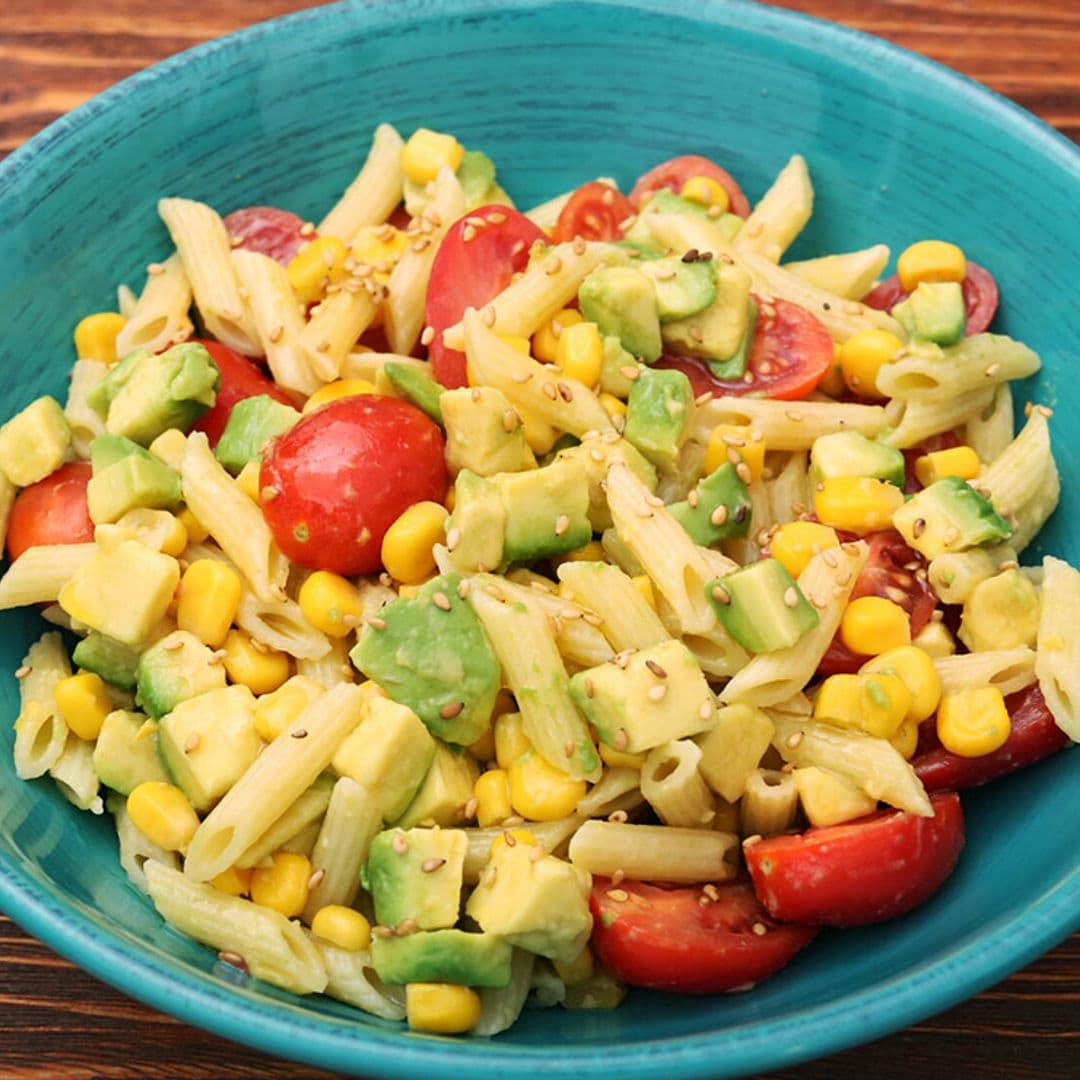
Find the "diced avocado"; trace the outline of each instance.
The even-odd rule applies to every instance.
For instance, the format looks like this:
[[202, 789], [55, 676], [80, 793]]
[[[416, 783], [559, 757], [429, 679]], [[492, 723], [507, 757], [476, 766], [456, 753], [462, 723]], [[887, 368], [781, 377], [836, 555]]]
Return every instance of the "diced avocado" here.
[[588, 488], [584, 464], [577, 459], [560, 459], [546, 466], [526, 472], [498, 474], [492, 481], [498, 486], [506, 515], [503, 559], [509, 562], [528, 561], [549, 557], [579, 548], [591, 539], [592, 530], [588, 517]]
[[233, 475], [238, 474], [248, 462], [260, 460], [267, 440], [291, 430], [302, 416], [297, 410], [266, 395], [257, 395], [236, 402], [229, 415], [228, 421], [215, 449], [216, 459]]
[[618, 750], [635, 753], [707, 730], [713, 722], [713, 696], [695, 657], [681, 642], [675, 639], [632, 653], [624, 666], [611, 662], [576, 673], [569, 681], [569, 693], [578, 708], [595, 728], [600, 741]]
[[818, 625], [819, 617], [783, 564], [773, 558], [764, 558], [707, 583], [705, 591], [721, 622], [731, 637], [751, 653], [774, 652], [791, 646], [807, 631]]
[[434, 930], [452, 927], [459, 920], [464, 860], [468, 847], [467, 835], [460, 829], [413, 828], [408, 830], [394, 829], [379, 833], [373, 840], [363, 874], [363, 883], [373, 897], [376, 918], [381, 925], [395, 927], [409, 919], [421, 930]]
[[183, 701], [159, 722], [159, 751], [166, 770], [197, 811], [205, 812], [233, 785], [255, 760], [263, 745], [256, 731], [254, 719], [255, 697], [246, 686], [230, 685]]
[[624, 348], [617, 336], [608, 335], [603, 338], [603, 358], [599, 388], [601, 392], [608, 393], [624, 401], [632, 389], [633, 379], [626, 373], [642, 371], [642, 366], [637, 359]]
[[641, 208], [635, 221], [625, 235], [624, 239], [643, 246], [656, 245], [656, 240], [649, 226], [649, 217], [654, 214], [675, 214], [680, 213], [708, 219], [721, 231], [728, 242], [732, 241], [743, 225], [743, 219], [732, 213], [724, 213], [714, 217], [707, 207], [697, 201], [685, 198], [667, 189], [660, 189], [651, 196]]
[[613, 524], [603, 484], [608, 470], [613, 462], [623, 462], [650, 491], [655, 491], [657, 486], [656, 470], [634, 446], [624, 439], [611, 440], [607, 437], [610, 433], [602, 433], [584, 439], [580, 444], [560, 452], [558, 457], [578, 460], [583, 464], [589, 495], [588, 515], [593, 532], [602, 532]]
[[419, 790], [402, 815], [394, 824], [404, 829], [419, 825], [438, 825], [447, 829], [464, 821], [464, 808], [472, 797], [474, 784], [479, 775], [479, 768], [474, 758], [466, 751], [453, 748], [442, 742], [437, 742], [435, 756]]
[[72, 654], [72, 661], [75, 666], [99, 675], [105, 682], [123, 689], [133, 689], [136, 685], [136, 671], [140, 655], [139, 651], [96, 631], [92, 631], [77, 643]]
[[794, 769], [793, 776], [803, 811], [811, 825], [815, 827], [826, 827], [857, 819], [873, 812], [877, 807], [877, 801], [866, 794], [850, 781], [842, 776], [817, 766], [806, 766]]
[[716, 299], [710, 306], [693, 316], [664, 324], [662, 328], [663, 342], [677, 352], [709, 360], [724, 361], [734, 357], [744, 341], [749, 323], [751, 280], [750, 273], [740, 266], [723, 260], [716, 260]]
[[914, 495], [893, 514], [893, 525], [902, 535], [906, 543], [928, 559], [988, 543], [1007, 540], [1013, 531], [1011, 524], [995, 510], [990, 500], [976, 492], [968, 483], [956, 477], [945, 477]]
[[402, 936], [373, 938], [371, 953], [372, 966], [381, 980], [391, 986], [420, 982], [447, 983], [477, 987], [502, 987], [508, 984], [511, 976], [512, 946], [500, 937], [484, 933], [469, 933], [455, 928], [430, 931], [420, 931]]
[[961, 285], [957, 282], [921, 282], [907, 299], [894, 306], [891, 313], [913, 340], [930, 340], [942, 346], [954, 344], [963, 338], [966, 327], [966, 309]]
[[670, 256], [652, 260], [641, 261], [638, 266], [652, 281], [656, 296], [658, 313], [661, 324], [686, 318], [702, 311], [713, 303], [717, 294], [717, 278], [713, 259], [704, 259], [688, 261], [684, 258]]
[[169, 781], [159, 756], [156, 724], [140, 713], [123, 710], [115, 710], [107, 715], [94, 746], [93, 755], [94, 770], [102, 784], [126, 796], [141, 783], [152, 781]]
[[735, 464], [727, 461], [693, 488], [693, 505], [687, 500], [670, 504], [667, 509], [697, 544], [708, 547], [730, 537], [743, 537], [747, 535], [751, 524], [751, 503], [747, 485], [739, 478]]
[[185, 342], [158, 354], [137, 350], [123, 358], [87, 395], [87, 403], [104, 421], [108, 432], [125, 436], [144, 446], [172, 427], [186, 431], [213, 405], [220, 380], [219, 370], [204, 346], [196, 342]]
[[728, 802], [735, 803], [744, 793], [747, 779], [760, 765], [773, 737], [774, 724], [763, 710], [744, 703], [723, 706], [716, 711], [714, 727], [696, 740], [703, 753], [697, 768], [710, 788]]
[[617, 337], [626, 350], [650, 364], [658, 359], [662, 351], [661, 332], [656, 293], [651, 280], [640, 270], [633, 267], [602, 267], [589, 274], [579, 287], [578, 296], [582, 313], [586, 320], [596, 324], [601, 335]]
[[488, 729], [501, 678], [498, 661], [475, 613], [459, 593], [460, 575], [447, 573], [426, 583], [412, 599], [401, 598], [380, 609], [381, 629], [367, 623], [350, 655], [357, 668], [377, 683], [394, 700], [412, 709], [434, 735], [461, 745], [470, 745]]
[[506, 395], [495, 387], [475, 387], [443, 391], [440, 400], [440, 412], [446, 432], [446, 461], [451, 472], [456, 475], [464, 468], [479, 476], [489, 476], [502, 472], [514, 472], [536, 468], [536, 459], [526, 440], [524, 427]]
[[141, 654], [137, 668], [137, 702], [152, 716], [158, 718], [173, 710], [180, 702], [226, 685], [226, 675], [223, 664], [215, 662], [213, 652], [189, 632], [177, 630], [156, 642]]
[[0, 468], [15, 486], [24, 487], [43, 479], [59, 468], [64, 461], [71, 443], [71, 430], [62, 408], [51, 396], [44, 396], [37, 399], [10, 419], [0, 427]]
[[580, 956], [593, 926], [588, 903], [591, 880], [590, 873], [551, 855], [535, 859], [536, 848], [523, 842], [514, 846], [500, 845], [492, 855], [489, 866], [468, 900], [466, 911], [485, 932], [497, 935], [515, 946], [554, 960], [569, 962]]
[[742, 379], [746, 373], [757, 327], [758, 313], [757, 306], [752, 297], [747, 304], [747, 322], [743, 337], [738, 348], [732, 356], [725, 360], [710, 359], [706, 361], [715, 378], [727, 380]]
[[97, 475], [130, 455], [134, 455], [157, 460], [145, 449], [126, 437], [107, 433], [96, 437], [90, 443], [89, 447], [92, 472]]
[[159, 509], [174, 509], [181, 500], [181, 481], [177, 472], [139, 448], [141, 454], [128, 454], [99, 472], [96, 468], [87, 486], [87, 504], [91, 520], [96, 524], [114, 523], [131, 510], [140, 508]]
[[856, 431], [841, 431], [818, 437], [811, 446], [810, 465], [810, 480], [812, 485], [835, 477], [869, 477], [890, 483], [903, 489], [905, 478], [905, 463], [902, 451], [870, 439]]
[[507, 513], [498, 487], [489, 479], [464, 468], [456, 476], [454, 488], [454, 509], [447, 523], [447, 540], [453, 566], [467, 570], [491, 570], [502, 565]]
[[681, 196], [667, 188], [660, 188], [651, 195], [642, 208], [645, 213], [685, 213], [704, 218], [709, 218], [708, 208], [700, 202]]
[[623, 435], [646, 459], [663, 471], [673, 472], [677, 464], [680, 450], [690, 431], [693, 416], [694, 394], [689, 379], [683, 372], [673, 369], [644, 369], [634, 383], [627, 404], [628, 408]]
[[440, 399], [444, 389], [428, 372], [416, 365], [398, 361], [388, 361], [383, 366], [383, 372], [395, 389], [437, 423], [442, 425], [443, 421]]
[[[1039, 594], [1029, 578], [1020, 570], [1015, 568], [1003, 571], [977, 584], [964, 602], [958, 637], [970, 651], [999, 650], [1018, 648], [1024, 646], [1035, 648], [1040, 614]], [[1052, 604], [1055, 598], [1048, 596], [1048, 602]]]

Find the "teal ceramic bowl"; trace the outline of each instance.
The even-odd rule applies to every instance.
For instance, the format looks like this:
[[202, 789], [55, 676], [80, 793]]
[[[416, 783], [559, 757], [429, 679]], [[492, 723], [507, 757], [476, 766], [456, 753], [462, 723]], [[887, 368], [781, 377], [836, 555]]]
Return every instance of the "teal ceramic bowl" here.
[[[1080, 563], [1080, 430], [1067, 419], [1080, 414], [1080, 383], [1066, 366], [1080, 332], [1074, 285], [1080, 277], [1080, 162], [1075, 148], [1020, 110], [956, 75], [881, 42], [807, 18], [744, 3], [406, 1], [336, 5], [262, 25], [167, 61], [125, 82], [53, 125], [0, 167], [0, 352], [10, 376], [1, 390], [3, 415], [41, 393], [63, 394], [73, 325], [82, 314], [111, 305], [117, 281], [139, 282], [146, 263], [168, 252], [153, 206], [163, 194], [184, 194], [226, 209], [252, 203], [275, 203], [316, 218], [354, 173], [377, 121], [450, 130], [497, 159], [504, 184], [524, 206], [603, 173], [629, 182], [649, 165], [679, 152], [701, 152], [721, 161], [756, 198], [793, 151], [807, 155], [818, 191], [817, 210], [799, 251], [847, 250], [885, 239], [896, 251], [928, 234], [949, 236], [998, 276], [1004, 300], [997, 326], [1040, 350], [1047, 368], [1024, 392], [1058, 409], [1054, 427], [1065, 497], [1039, 545]], [[1068, 752], [988, 789], [966, 793], [969, 841], [956, 874], [929, 905], [900, 921], [872, 929], [825, 934], [787, 970], [749, 994], [683, 999], [638, 992], [612, 1013], [530, 1012], [508, 1035], [472, 1041], [413, 1035], [324, 999], [303, 1000], [230, 977], [210, 953], [165, 927], [120, 871], [108, 822], [73, 811], [47, 782], [18, 783], [10, 766], [11, 723], [18, 711], [14, 678], [0, 679], [0, 910], [97, 977], [179, 1018], [266, 1051], [341, 1071], [400, 1077], [503, 1076], [511, 1070], [593, 1077], [720, 1077], [787, 1065], [897, 1030], [970, 996], [1033, 959], [1080, 925], [1080, 857], [1071, 823], [1080, 820], [1077, 756]], [[12, 672], [39, 628], [33, 612], [2, 616], [2, 667]]]

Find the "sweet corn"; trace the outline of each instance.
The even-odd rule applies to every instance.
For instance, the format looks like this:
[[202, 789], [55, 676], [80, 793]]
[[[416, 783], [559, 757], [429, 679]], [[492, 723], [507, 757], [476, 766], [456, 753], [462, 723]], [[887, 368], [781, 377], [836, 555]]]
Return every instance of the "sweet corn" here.
[[359, 590], [347, 579], [337, 574], [323, 570], [318, 570], [309, 575], [301, 585], [298, 596], [298, 602], [304, 616], [312, 626], [331, 637], [340, 638], [348, 636], [358, 624], [362, 615], [362, 607]]
[[863, 398], [882, 399], [886, 396], [878, 391], [876, 383], [878, 373], [881, 367], [892, 360], [903, 347], [903, 343], [897, 336], [886, 330], [872, 329], [855, 334], [839, 346], [838, 358], [844, 380], [850, 390]]
[[494, 734], [496, 761], [499, 767], [505, 770], [532, 748], [531, 742], [525, 733], [520, 713], [512, 712], [497, 716], [494, 723]]
[[724, 464], [730, 462], [737, 465], [740, 461], [746, 464], [750, 472], [751, 482], [758, 480], [763, 472], [766, 448], [765, 441], [760, 437], [755, 439], [750, 426], [721, 424], [714, 427], [707, 446], [703, 469], [706, 476]]
[[963, 250], [953, 243], [937, 240], [924, 240], [911, 245], [900, 254], [897, 261], [897, 272], [901, 288], [906, 292], [912, 292], [921, 282], [962, 282], [966, 274], [966, 259]]
[[514, 828], [501, 831], [490, 843], [488, 857], [490, 861], [502, 848], [519, 844], [530, 846], [538, 846], [538, 841], [532, 832], [523, 828]]
[[198, 559], [190, 564], [182, 576], [176, 615], [178, 628], [191, 633], [210, 648], [217, 648], [222, 645], [237, 614], [243, 587], [240, 577], [230, 566], [215, 559]]
[[235, 479], [236, 486], [254, 502], [258, 504], [260, 500], [260, 476], [261, 466], [259, 460], [252, 460], [245, 464]]
[[224, 664], [231, 682], [245, 685], [256, 695], [272, 692], [277, 689], [290, 677], [290, 661], [286, 654], [265, 646], [255, 647], [250, 637], [244, 632], [235, 629], [229, 631], [222, 646], [225, 652]]
[[168, 851], [184, 851], [199, 825], [199, 819], [189, 800], [177, 786], [161, 781], [149, 781], [138, 785], [130, 792], [126, 804], [127, 813], [135, 825], [151, 842]]
[[[379, 283], [386, 284], [394, 267], [411, 242], [411, 238], [409, 234], [388, 224], [388, 223], [361, 228], [353, 237], [350, 245], [354, 259], [359, 263], [367, 264], [374, 267], [373, 278]], [[367, 346], [352, 351], [373, 351]]]
[[594, 958], [587, 944], [578, 956], [570, 962], [554, 960], [553, 965], [557, 974], [568, 987], [592, 978], [595, 968]]
[[208, 538], [209, 532], [196, 517], [189, 508], [183, 507], [176, 515], [178, 521], [184, 526], [187, 536], [188, 542], [194, 544], [201, 543]]
[[311, 922], [311, 930], [314, 935], [345, 951], [358, 952], [369, 948], [371, 940], [371, 926], [369, 920], [360, 912], [343, 905], [331, 904], [323, 907], [317, 912]]
[[914, 755], [918, 745], [919, 737], [919, 725], [905, 718], [895, 733], [888, 741], [906, 760], [910, 760]]
[[[605, 556], [602, 544], [597, 540], [591, 540], [582, 547], [566, 553], [558, 557], [555, 561], [559, 563], [566, 561], [604, 561]], [[568, 592], [564, 592], [560, 587], [560, 594], [569, 599], [571, 598]]]
[[903, 493], [895, 486], [884, 481], [865, 477], [832, 477], [821, 482], [814, 494], [814, 511], [821, 522], [836, 529], [863, 535], [890, 527], [893, 513], [904, 504]]
[[874, 656], [910, 643], [910, 623], [907, 613], [901, 606], [886, 598], [875, 596], [864, 596], [851, 601], [843, 611], [840, 626], [841, 641], [854, 652], [863, 655]]
[[782, 525], [773, 536], [769, 545], [769, 554], [780, 562], [793, 578], [798, 578], [816, 552], [830, 548], [838, 547], [840, 542], [835, 530], [819, 523], [806, 521], [796, 521]]
[[287, 267], [288, 277], [297, 300], [302, 304], [312, 304], [319, 300], [325, 291], [327, 286], [344, 280], [346, 273], [345, 264], [348, 254], [345, 243], [336, 236], [321, 236], [314, 239], [291, 259]]
[[528, 337], [520, 335], [500, 334], [499, 337], [503, 342], [509, 345], [522, 354], [526, 356], [530, 356], [531, 343]]
[[96, 673], [80, 672], [59, 680], [54, 689], [54, 697], [57, 707], [70, 730], [80, 739], [90, 741], [96, 739], [108, 714], [113, 710], [113, 705], [104, 681]]
[[500, 768], [490, 770], [480, 775], [474, 785], [473, 794], [477, 803], [476, 817], [478, 825], [485, 828], [500, 824], [512, 815], [508, 777], [506, 771]]
[[295, 674], [277, 689], [258, 698], [255, 707], [254, 719], [256, 731], [264, 742], [271, 742], [291, 726], [298, 716], [324, 692], [322, 685], [305, 676]]
[[977, 477], [981, 467], [981, 463], [975, 450], [969, 446], [964, 445], [929, 453], [917, 459], [915, 463], [916, 478], [923, 487], [928, 487], [939, 480], [951, 476], [966, 480], [971, 480]]
[[576, 780], [560, 769], [552, 765], [535, 751], [521, 757], [507, 769], [511, 804], [515, 812], [528, 820], [541, 821], [557, 820], [573, 812], [586, 791], [585, 780]]
[[718, 207], [720, 212], [726, 212], [730, 205], [730, 199], [726, 190], [718, 181], [711, 177], [702, 175], [696, 175], [687, 179], [682, 186], [679, 193], [682, 197], [698, 203], [707, 207]]
[[604, 347], [597, 325], [591, 322], [580, 322], [564, 328], [559, 337], [556, 349], [556, 363], [566, 375], [577, 380], [587, 387], [594, 387], [600, 380], [604, 357]]
[[368, 394], [373, 395], [378, 393], [376, 386], [369, 380], [362, 378], [336, 380], [325, 385], [311, 395], [304, 404], [301, 411], [305, 415], [330, 402], [341, 398]]
[[99, 312], [87, 316], [78, 323], [74, 332], [74, 343], [78, 358], [95, 360], [107, 363], [115, 363], [118, 359], [116, 340], [119, 333], [125, 327], [127, 320], [118, 312]]
[[189, 539], [185, 526], [176, 516], [166, 511], [143, 508], [136, 508], [125, 513], [116, 524], [122, 528], [130, 529], [136, 539], [168, 555], [175, 557], [181, 555], [188, 545]]
[[270, 865], [257, 867], [251, 875], [250, 895], [253, 902], [274, 910], [288, 918], [299, 917], [307, 902], [309, 893], [309, 881], [312, 875], [312, 866], [307, 857], [299, 853], [279, 851], [272, 855]]
[[394, 521], [384, 535], [381, 547], [381, 560], [386, 570], [396, 580], [409, 584], [418, 584], [430, 576], [436, 568], [433, 550], [434, 545], [444, 540], [448, 512], [444, 506], [431, 500], [412, 504]]
[[456, 172], [464, 157], [464, 148], [452, 135], [438, 132], [425, 128], [420, 128], [411, 135], [402, 150], [401, 167], [407, 178], [417, 183], [425, 184], [435, 179], [441, 168], [445, 166]]
[[937, 708], [941, 695], [941, 680], [930, 656], [924, 651], [914, 645], [904, 645], [885, 651], [863, 665], [860, 674], [889, 673], [899, 677], [911, 694], [911, 702], [904, 722], [917, 725], [931, 716]]
[[839, 360], [840, 348], [839, 344], [834, 343], [834, 358], [831, 366], [819, 386], [821, 391], [835, 398], [840, 397], [848, 390], [842, 367]]
[[631, 753], [616, 750], [600, 741], [599, 746], [599, 755], [606, 766], [613, 768], [631, 768], [640, 770], [643, 766], [647, 756], [647, 752]]
[[647, 575], [644, 574], [632, 576], [631, 582], [653, 610], [657, 612], [657, 604], [654, 590], [651, 578]]
[[468, 750], [477, 761], [482, 763], [495, 761], [495, 748], [493, 727], [489, 727], [476, 741], [469, 745]]
[[409, 983], [406, 987], [406, 1010], [408, 1026], [413, 1030], [439, 1034], [461, 1034], [473, 1028], [481, 1017], [481, 999], [474, 990], [466, 986], [442, 983]]
[[220, 891], [234, 897], [247, 896], [250, 890], [251, 880], [253, 870], [250, 868], [241, 868], [232, 866], [211, 879], [210, 884]]
[[558, 312], [538, 330], [532, 336], [532, 354], [536, 359], [546, 363], [556, 363], [558, 342], [564, 329], [584, 321], [582, 314], [574, 308], [565, 308]]
[[598, 400], [605, 411], [613, 420], [617, 417], [625, 418], [627, 414], [628, 410], [626, 403], [611, 393], [603, 392], [598, 395]]
[[850, 727], [881, 738], [892, 738], [904, 720], [909, 707], [911, 695], [898, 676], [882, 673], [869, 675], [840, 674], [828, 677], [821, 685], [814, 703], [814, 718], [843, 727]]
[[1011, 732], [1011, 720], [1001, 692], [997, 687], [987, 686], [962, 690], [942, 697], [937, 713], [937, 734], [943, 746], [949, 751], [963, 757], [979, 757], [999, 749], [1007, 740]]

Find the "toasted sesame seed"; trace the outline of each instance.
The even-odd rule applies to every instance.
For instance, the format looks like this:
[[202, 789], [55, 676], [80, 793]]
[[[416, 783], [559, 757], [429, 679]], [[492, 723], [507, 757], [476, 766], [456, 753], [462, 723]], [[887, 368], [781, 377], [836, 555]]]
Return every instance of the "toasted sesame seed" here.
[[443, 867], [447, 862], [446, 858], [436, 857], [424, 860], [421, 865], [421, 871], [424, 873], [432, 873]]
[[917, 518], [914, 522], [912, 528], [912, 533], [914, 538], [917, 539], [921, 537], [925, 531], [927, 524], [926, 520], [922, 518]]
[[466, 704], [462, 701], [445, 704], [439, 711], [439, 715], [444, 719], [452, 719], [461, 714]]
[[639, 378], [640, 374], [639, 368], [635, 365], [624, 365], [619, 370], [621, 375], [631, 381], [635, 381]]
[[549, 276], [553, 276], [559, 272], [562, 268], [562, 260], [558, 257], [554, 255], [544, 266], [544, 273]]
[[619, 751], [625, 751], [629, 743], [629, 736], [624, 728], [619, 728], [614, 737], [613, 742], [614, 748]]
[[496, 321], [496, 313], [494, 308], [489, 305], [482, 310], [481, 315], [481, 319], [485, 326], [489, 327], [493, 327]]
[[835, 550], [831, 548], [824, 548], [821, 553], [822, 561], [831, 568], [835, 568], [839, 565], [839, 560]]
[[520, 424], [520, 418], [515, 410], [511, 408], [506, 410], [503, 414], [502, 419], [502, 426], [507, 433], [512, 433]]
[[565, 402], [570, 403], [573, 399], [573, 392], [571, 387], [565, 382], [559, 382], [557, 386], [559, 394]]
[[18, 680], [25, 678], [32, 673], [32, 666], [23, 664], [15, 672], [15, 676]]
[[785, 591], [783, 595], [783, 600], [785, 605], [790, 608], [796, 607], [798, 603], [798, 592], [794, 586], [790, 586]]
[[656, 703], [660, 702], [665, 697], [667, 690], [667, 685], [662, 683], [651, 687], [647, 692], [647, 696], [650, 701]]
[[627, 811], [619, 809], [611, 812], [608, 816], [607, 821], [618, 824], [625, 823], [628, 819]]
[[713, 715], [714, 709], [713, 703], [707, 699], [700, 705], [698, 712], [699, 717], [703, 720], [707, 720]]
[[395, 853], [402, 855], [408, 851], [409, 845], [408, 841], [404, 834], [401, 830], [395, 830], [392, 840], [392, 848]]
[[201, 742], [201, 736], [197, 733], [192, 733], [185, 742], [184, 747], [184, 753], [190, 753], [196, 750], [199, 746]]
[[387, 624], [384, 619], [374, 615], [369, 615], [365, 620], [367, 625], [377, 630], [381, 630], [385, 629]]
[[549, 399], [555, 401], [558, 397], [558, 391], [555, 384], [552, 382], [545, 382], [542, 387], [543, 392]]
[[713, 598], [720, 603], [726, 605], [731, 603], [731, 597], [728, 591], [722, 585], [715, 585], [711, 591]]
[[432, 602], [435, 606], [444, 611], [451, 611], [451, 603], [447, 596], [442, 591], [436, 591], [432, 597]]
[[726, 504], [721, 503], [714, 509], [710, 515], [710, 522], [716, 526], [721, 526], [727, 521], [728, 515], [728, 508]]
[[786, 741], [786, 744], [789, 749], [796, 749], [803, 740], [804, 734], [802, 731], [796, 731], [789, 736]]
[[960, 530], [953, 525], [944, 531], [943, 538], [946, 544], [953, 544], [960, 538]]
[[242, 955], [230, 950], [222, 950], [216, 955], [219, 961], [241, 970], [247, 973], [248, 967]]
[[418, 929], [416, 918], [408, 917], [398, 924], [395, 930], [396, 935], [400, 937], [408, 936], [416, 932]]
[[326, 873], [324, 869], [321, 868], [314, 871], [309, 878], [308, 883], [309, 890], [315, 890], [322, 882], [325, 879]]
[[309, 735], [306, 729], [301, 728], [290, 732], [290, 737], [298, 740], [306, 738]]
[[446, 544], [448, 551], [453, 552], [460, 541], [461, 537], [461, 533], [459, 528], [455, 526], [448, 531], [446, 539]]

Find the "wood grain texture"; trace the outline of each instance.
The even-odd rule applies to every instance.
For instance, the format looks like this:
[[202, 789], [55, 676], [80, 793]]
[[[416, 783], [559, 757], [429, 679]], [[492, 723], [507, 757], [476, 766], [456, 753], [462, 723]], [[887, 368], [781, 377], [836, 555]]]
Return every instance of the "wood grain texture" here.
[[[78, 970], [0, 916], [0, 1076], [9, 1077], [129, 1078], [147, 1075], [182, 1079], [211, 1076], [319, 1078], [330, 1074], [279, 1061], [233, 1045], [138, 1004]], [[315, 5], [286, 0], [0, 0], [0, 157], [9, 152], [56, 117], [120, 79], [172, 53], [261, 19]], [[1080, 1074], [1080, 934], [976, 999], [887, 1039], [771, 1076], [773, 1080], [814, 1080], [847, 1075], [895, 1080], [953, 1075], [967, 1080], [1067, 1078]], [[1080, 143], [1080, 3], [1052, 0], [790, 0], [782, 5], [873, 33], [940, 61], [1003, 93]]]

